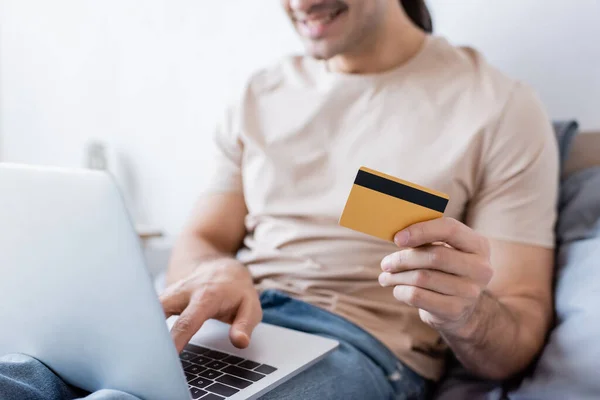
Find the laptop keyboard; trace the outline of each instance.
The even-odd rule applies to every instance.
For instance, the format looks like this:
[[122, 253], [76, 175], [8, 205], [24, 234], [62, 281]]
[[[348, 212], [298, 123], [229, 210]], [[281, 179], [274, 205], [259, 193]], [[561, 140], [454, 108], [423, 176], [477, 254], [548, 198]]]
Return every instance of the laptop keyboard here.
[[266, 364], [262, 364], [225, 353], [194, 345], [189, 343], [180, 355], [180, 359], [186, 376], [192, 399], [213, 400], [222, 400], [235, 394], [277, 370], [278, 369]]

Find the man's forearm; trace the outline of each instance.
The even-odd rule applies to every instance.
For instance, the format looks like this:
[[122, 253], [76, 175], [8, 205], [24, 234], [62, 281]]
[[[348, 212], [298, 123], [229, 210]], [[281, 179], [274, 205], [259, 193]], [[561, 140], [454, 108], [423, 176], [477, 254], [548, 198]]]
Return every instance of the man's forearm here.
[[169, 285], [174, 283], [189, 276], [201, 263], [221, 258], [234, 258], [233, 254], [228, 253], [218, 249], [211, 241], [198, 235], [188, 233], [182, 235], [179, 239], [173, 250], [167, 274], [167, 284]]
[[474, 373], [486, 378], [498, 380], [506, 379], [524, 369], [541, 349], [550, 318], [545, 306], [536, 299], [508, 299], [501, 301], [484, 291], [481, 301], [470, 319], [469, 323], [459, 335], [442, 334], [458, 359], [465, 367]]

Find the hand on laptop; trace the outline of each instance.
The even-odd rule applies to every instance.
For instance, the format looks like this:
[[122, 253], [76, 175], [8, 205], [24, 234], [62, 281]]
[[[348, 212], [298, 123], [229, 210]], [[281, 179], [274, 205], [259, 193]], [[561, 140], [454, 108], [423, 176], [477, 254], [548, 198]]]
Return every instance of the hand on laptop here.
[[394, 296], [397, 300], [418, 308], [422, 321], [443, 332], [459, 335], [469, 328], [472, 314], [477, 307], [485, 290], [493, 275], [490, 259], [490, 246], [486, 238], [465, 225], [451, 218], [440, 218], [433, 220], [415, 224], [395, 235], [395, 243], [403, 249], [385, 258], [380, 265], [384, 271], [379, 278], [380, 284], [385, 287], [394, 286]]
[[262, 319], [262, 310], [257, 292], [253, 285], [252, 277], [245, 266], [233, 259], [220, 259], [204, 264], [188, 277], [170, 286], [160, 297], [161, 302], [167, 318], [174, 315], [180, 315], [171, 331], [177, 350], [181, 352], [190, 339], [201, 327], [206, 320], [215, 319], [231, 324], [230, 339], [233, 345], [239, 348], [248, 347], [253, 329]]

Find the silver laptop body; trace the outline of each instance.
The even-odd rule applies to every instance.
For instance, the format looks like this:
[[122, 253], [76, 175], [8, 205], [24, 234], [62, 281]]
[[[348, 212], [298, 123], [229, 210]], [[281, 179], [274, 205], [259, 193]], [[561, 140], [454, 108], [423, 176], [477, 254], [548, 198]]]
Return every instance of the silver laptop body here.
[[23, 353], [37, 358], [70, 384], [91, 391], [107, 388], [121, 390], [147, 400], [174, 400], [215, 396], [236, 400], [258, 397], [321, 359], [337, 347], [336, 341], [261, 323], [256, 329], [250, 347], [241, 351], [233, 347], [228, 340], [228, 325], [209, 320], [192, 340], [192, 344], [178, 358], [161, 307], [145, 266], [139, 241], [126, 212], [120, 193], [108, 175], [98, 172], [29, 167], [0, 164], [0, 322], [0, 354]]

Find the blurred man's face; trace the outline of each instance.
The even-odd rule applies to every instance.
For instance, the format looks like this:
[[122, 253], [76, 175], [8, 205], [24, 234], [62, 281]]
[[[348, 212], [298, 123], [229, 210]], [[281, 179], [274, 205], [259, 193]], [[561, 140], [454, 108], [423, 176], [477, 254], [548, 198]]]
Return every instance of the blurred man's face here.
[[369, 36], [374, 34], [384, 18], [388, 0], [281, 0], [281, 1], [295, 28], [302, 38], [309, 54], [320, 59], [328, 59], [339, 54], [349, 53], [358, 50]]

